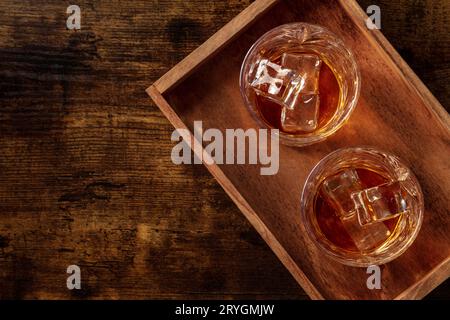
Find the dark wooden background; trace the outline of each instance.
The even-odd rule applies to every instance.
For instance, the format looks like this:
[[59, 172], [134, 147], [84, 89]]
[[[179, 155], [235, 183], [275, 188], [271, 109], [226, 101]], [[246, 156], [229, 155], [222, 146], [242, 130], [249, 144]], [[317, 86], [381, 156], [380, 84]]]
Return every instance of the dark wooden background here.
[[[0, 298], [273, 298], [306, 299], [305, 294], [202, 165], [173, 165], [170, 159], [172, 127], [143, 90], [253, 1], [247, 0], [211, 1], [201, 0], [45, 1], [1, 0], [0, 5]], [[450, 111], [450, 2], [446, 0], [392, 1], [359, 0], [362, 7], [377, 3], [382, 9], [382, 31], [445, 107]], [[67, 5], [76, 3], [82, 8], [81, 31], [68, 31], [65, 26]], [[82, 272], [82, 290], [69, 291], [66, 287], [66, 267], [72, 264], [80, 265]], [[450, 285], [448, 280], [431, 294], [431, 298], [450, 298]]]

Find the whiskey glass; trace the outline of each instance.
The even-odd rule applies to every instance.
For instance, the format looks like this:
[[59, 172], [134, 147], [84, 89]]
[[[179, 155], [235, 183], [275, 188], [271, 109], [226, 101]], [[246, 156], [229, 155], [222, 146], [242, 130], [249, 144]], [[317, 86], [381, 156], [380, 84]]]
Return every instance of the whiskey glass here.
[[415, 240], [422, 224], [424, 208], [424, 201], [420, 186], [415, 176], [402, 160], [392, 154], [369, 147], [357, 147], [340, 149], [331, 153], [319, 161], [308, 176], [302, 193], [301, 204], [301, 218], [307, 235], [321, 251], [337, 261], [347, 265], [361, 267], [384, 264], [400, 256]]
[[243, 62], [240, 73], [240, 90], [245, 105], [261, 127], [279, 129], [279, 136], [282, 143], [295, 146], [304, 146], [322, 141], [342, 127], [349, 118], [357, 103], [361, 85], [360, 73], [353, 54], [343, 41], [330, 31], [321, 26], [298, 22], [282, 25], [271, 30], [258, 39], [248, 52]]

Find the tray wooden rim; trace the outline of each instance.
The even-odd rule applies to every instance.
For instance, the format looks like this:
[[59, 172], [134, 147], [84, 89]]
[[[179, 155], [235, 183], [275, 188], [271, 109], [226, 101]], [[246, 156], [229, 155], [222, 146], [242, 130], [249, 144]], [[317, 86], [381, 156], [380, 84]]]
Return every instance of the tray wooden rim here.
[[[184, 129], [191, 132], [162, 95], [178, 84], [190, 75], [203, 63], [218, 52], [238, 35], [256, 19], [282, 0], [257, 0], [235, 17], [206, 41], [146, 89], [147, 93], [162, 112], [175, 128]], [[444, 108], [379, 30], [368, 30], [364, 23], [368, 17], [355, 0], [337, 0], [347, 14], [368, 40], [372, 42], [379, 52], [403, 77], [405, 83], [419, 95], [427, 108], [438, 122], [450, 133], [450, 116]], [[325, 299], [298, 266], [249, 204], [231, 182], [217, 164], [209, 164], [202, 162], [226, 192], [288, 270], [309, 296], [313, 299]], [[393, 299], [421, 299], [450, 276], [450, 256], [411, 286]], [[200, 156], [204, 149], [193, 149], [195, 136], [191, 135], [182, 137], [187, 141], [193, 152]]]

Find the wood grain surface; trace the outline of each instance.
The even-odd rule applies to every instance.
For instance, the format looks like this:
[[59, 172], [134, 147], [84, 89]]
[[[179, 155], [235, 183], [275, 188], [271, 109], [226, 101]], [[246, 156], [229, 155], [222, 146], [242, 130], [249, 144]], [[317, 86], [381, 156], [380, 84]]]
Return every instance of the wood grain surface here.
[[[172, 126], [152, 103], [144, 91], [147, 87], [246, 7], [252, 1], [142, 1], [75, 1], [82, 9], [82, 29], [78, 31], [65, 30], [67, 1], [6, 1], [0, 4], [0, 298], [307, 298], [304, 293], [217, 183], [202, 165], [176, 166], [170, 160]], [[449, 29], [450, 3], [446, 1], [386, 1], [360, 1], [363, 6], [377, 2], [382, 10], [382, 31], [445, 107], [450, 111], [450, 34]], [[66, 267], [75, 263], [82, 268], [82, 290], [66, 290]], [[433, 298], [450, 298], [449, 281], [429, 295]]]
[[[176, 67], [163, 78], [186, 78], [162, 94], [169, 104], [157, 102], [159, 98], [150, 92], [154, 100], [173, 124], [179, 129], [181, 121], [193, 132], [193, 122], [202, 119], [204, 128], [218, 128], [223, 132], [228, 128], [254, 128], [258, 126], [243, 105], [237, 80], [244, 56], [253, 43], [267, 31], [282, 24], [298, 21], [321, 24], [336, 33], [352, 50], [360, 69], [363, 84], [358, 106], [345, 127], [334, 136], [316, 145], [300, 148], [279, 146], [280, 169], [275, 176], [261, 176], [258, 165], [210, 165], [209, 169], [284, 264], [312, 298], [343, 299], [366, 299], [421, 298], [450, 275], [450, 222], [448, 214], [449, 197], [446, 190], [450, 190], [450, 170], [447, 161], [450, 156], [450, 122], [445, 111], [433, 98], [425, 99], [428, 91], [414, 83], [415, 75], [389, 57], [396, 54], [382, 49], [389, 45], [385, 40], [375, 38], [376, 32], [368, 32], [363, 17], [349, 1], [286, 0], [280, 1], [215, 55], [194, 69], [188, 77]], [[371, 145], [401, 156], [418, 177], [426, 200], [424, 222], [418, 238], [408, 251], [394, 261], [383, 266], [382, 278], [383, 290], [370, 290], [366, 288], [366, 271], [362, 268], [345, 267], [323, 255], [306, 237], [300, 217], [300, 192], [310, 171], [319, 160], [336, 149], [359, 145]], [[221, 34], [229, 34], [229, 24], [183, 62], [203, 60], [202, 51], [223, 38]], [[253, 20], [253, 5], [236, 19]], [[254, 5], [266, 4], [269, 8], [273, 2], [261, 0]], [[177, 117], [170, 114], [169, 105], [175, 110]]]

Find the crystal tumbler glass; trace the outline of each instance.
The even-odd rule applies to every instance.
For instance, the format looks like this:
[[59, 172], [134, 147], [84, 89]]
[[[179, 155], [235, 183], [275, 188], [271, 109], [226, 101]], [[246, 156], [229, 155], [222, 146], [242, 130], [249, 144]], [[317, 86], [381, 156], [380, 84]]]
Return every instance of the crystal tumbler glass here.
[[328, 30], [320, 26], [304, 23], [292, 23], [283, 25], [271, 30], [258, 39], [248, 52], [242, 64], [240, 75], [240, 90], [245, 104], [261, 127], [279, 129], [280, 141], [288, 145], [301, 146], [312, 144], [323, 140], [334, 133], [343, 126], [357, 104], [361, 83], [360, 74], [353, 54], [341, 39]]

